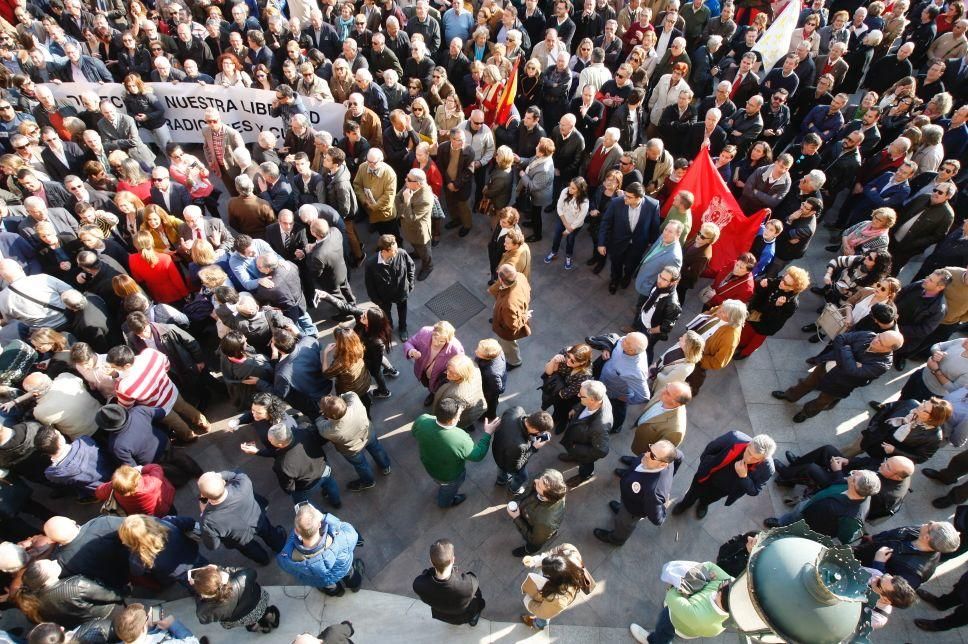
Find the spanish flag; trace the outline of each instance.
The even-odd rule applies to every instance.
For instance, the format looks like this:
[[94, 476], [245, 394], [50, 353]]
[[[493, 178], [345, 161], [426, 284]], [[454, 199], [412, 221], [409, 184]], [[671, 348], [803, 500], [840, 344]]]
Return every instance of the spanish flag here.
[[515, 60], [507, 83], [506, 83], [496, 109], [493, 126], [502, 126], [506, 124], [511, 115], [513, 103], [516, 97], [518, 70], [521, 56], [518, 56]]

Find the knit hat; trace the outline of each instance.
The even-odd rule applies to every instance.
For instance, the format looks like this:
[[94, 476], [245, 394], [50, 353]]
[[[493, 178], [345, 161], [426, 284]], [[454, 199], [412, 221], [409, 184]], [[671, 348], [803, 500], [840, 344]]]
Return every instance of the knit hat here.
[[128, 416], [126, 409], [120, 405], [116, 404], [110, 404], [102, 407], [97, 413], [95, 417], [95, 423], [100, 429], [111, 432], [120, 430], [125, 426]]

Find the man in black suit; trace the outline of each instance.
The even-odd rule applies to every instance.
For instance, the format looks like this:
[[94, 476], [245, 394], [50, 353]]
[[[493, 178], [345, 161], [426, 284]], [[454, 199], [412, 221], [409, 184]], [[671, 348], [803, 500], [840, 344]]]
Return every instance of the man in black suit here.
[[752, 52], [747, 52], [741, 59], [738, 67], [734, 67], [724, 72], [721, 78], [731, 83], [730, 98], [737, 106], [746, 104], [747, 100], [754, 95], [759, 94], [759, 80], [752, 67], [757, 61], [757, 55]]
[[678, 149], [684, 158], [691, 160], [696, 156], [703, 145], [708, 144], [711, 155], [715, 156], [719, 154], [725, 145], [727, 136], [725, 130], [719, 126], [722, 116], [720, 108], [710, 108], [706, 113], [702, 122], [684, 123], [673, 123], [672, 127], [675, 134], [674, 140], [679, 140]]
[[53, 181], [41, 181], [31, 169], [24, 167], [17, 172], [17, 179], [26, 196], [35, 196], [41, 199], [48, 208], [62, 208], [72, 213], [76, 204], [71, 194], [60, 184]]
[[968, 52], [960, 58], [950, 58], [946, 60], [946, 68], [944, 76], [942, 78], [944, 85], [951, 93], [956, 103], [963, 102], [968, 100]]
[[581, 384], [579, 396], [582, 405], [575, 409], [575, 413], [566, 427], [562, 436], [561, 443], [567, 452], [558, 456], [560, 461], [578, 464], [578, 474], [567, 481], [569, 486], [574, 487], [591, 478], [594, 472], [595, 462], [609, 454], [609, 437], [613, 424], [612, 409], [603, 383], [595, 380], [588, 380]]
[[596, 140], [600, 122], [604, 115], [605, 107], [601, 102], [595, 99], [596, 91], [593, 85], [586, 85], [582, 90], [581, 95], [571, 100], [567, 111], [577, 118], [576, 128], [583, 138], [587, 146], [592, 146]]
[[348, 273], [343, 254], [342, 236], [339, 230], [330, 227], [325, 219], [316, 219], [310, 226], [310, 233], [316, 243], [306, 260], [307, 275], [316, 291], [317, 295], [337, 309], [338, 313], [337, 319], [344, 320], [361, 311], [356, 305], [356, 300], [348, 280]]
[[357, 169], [365, 162], [367, 154], [372, 146], [361, 134], [359, 122], [351, 121], [345, 121], [343, 129], [344, 133], [344, 137], [337, 142], [336, 146], [345, 153], [345, 164], [351, 176], [355, 177]]
[[276, 253], [288, 261], [301, 265], [305, 255], [302, 249], [308, 244], [307, 231], [304, 226], [296, 226], [294, 213], [290, 210], [283, 210], [278, 214], [277, 221], [267, 226], [265, 232], [265, 240]]
[[171, 181], [168, 169], [160, 165], [151, 170], [151, 182], [152, 186], [150, 192], [152, 203], [161, 207], [171, 215], [181, 219], [186, 206], [191, 205], [192, 201], [188, 191], [182, 184]]
[[77, 144], [71, 141], [63, 141], [53, 127], [47, 126], [41, 129], [41, 139], [45, 146], [41, 153], [41, 157], [47, 170], [48, 174], [53, 181], [63, 181], [67, 175], [80, 174], [83, 163], [87, 160], [87, 152]]
[[206, 239], [216, 251], [216, 255], [220, 260], [231, 253], [234, 245], [234, 237], [227, 227], [220, 219], [208, 218], [204, 217], [200, 208], [194, 205], [190, 205], [184, 209], [183, 214], [184, 223], [179, 226], [179, 236], [181, 240], [181, 247], [178, 251], [185, 256], [190, 257], [192, 247], [196, 239]]
[[598, 241], [598, 253], [611, 258], [609, 292], [614, 295], [619, 285], [625, 289], [629, 284], [637, 266], [646, 250], [659, 235], [659, 204], [655, 199], [645, 196], [645, 190], [641, 183], [632, 183], [624, 189], [624, 197], [613, 197], [602, 216], [602, 221]]
[[454, 547], [448, 539], [440, 539], [430, 547], [430, 556], [432, 567], [425, 570], [412, 582], [413, 590], [424, 603], [431, 607], [433, 618], [451, 624], [476, 626], [485, 604], [476, 575], [471, 572], [459, 572], [455, 564]]

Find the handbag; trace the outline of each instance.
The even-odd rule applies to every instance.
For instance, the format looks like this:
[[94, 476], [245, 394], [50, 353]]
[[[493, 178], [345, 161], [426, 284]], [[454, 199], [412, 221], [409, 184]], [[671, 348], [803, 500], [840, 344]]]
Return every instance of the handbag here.
[[433, 199], [433, 204], [431, 214], [431, 218], [434, 220], [443, 220], [446, 216], [440, 202], [439, 198], [435, 195]]
[[842, 307], [838, 307], [831, 303], [827, 303], [824, 307], [817, 321], [818, 334], [832, 340], [842, 333], [848, 328], [848, 324], [851, 314], [851, 307], [848, 305]]
[[490, 215], [494, 214], [494, 205], [491, 199], [487, 197], [482, 197], [477, 207], [477, 212], [490, 216]]
[[595, 580], [583, 565], [582, 570], [582, 576], [580, 588], [583, 594], [590, 595], [594, 590], [597, 584]]
[[113, 489], [107, 499], [102, 505], [99, 511], [103, 514], [114, 516], [123, 517], [127, 516], [127, 513], [121, 507], [117, 501]]
[[514, 204], [518, 210], [523, 213], [530, 213], [534, 208], [532, 196], [530, 190], [523, 188], [519, 193]]
[[562, 374], [557, 371], [550, 375], [546, 374], [542, 374], [542, 385], [538, 388], [542, 391], [541, 409], [545, 410], [554, 405], [555, 401], [561, 400], [559, 393], [566, 387], [566, 379]]

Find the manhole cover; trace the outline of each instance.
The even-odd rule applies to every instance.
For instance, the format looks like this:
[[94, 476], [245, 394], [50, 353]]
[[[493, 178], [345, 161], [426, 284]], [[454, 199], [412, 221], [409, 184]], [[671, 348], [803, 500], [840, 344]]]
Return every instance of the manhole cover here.
[[440, 319], [450, 322], [456, 329], [472, 318], [485, 308], [485, 304], [458, 281], [426, 302], [426, 306]]

